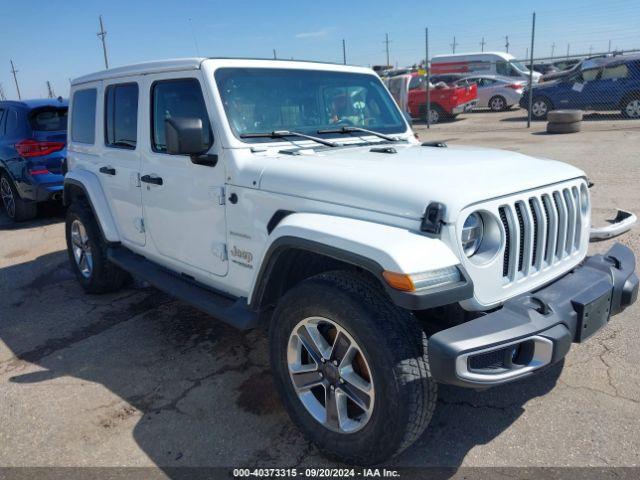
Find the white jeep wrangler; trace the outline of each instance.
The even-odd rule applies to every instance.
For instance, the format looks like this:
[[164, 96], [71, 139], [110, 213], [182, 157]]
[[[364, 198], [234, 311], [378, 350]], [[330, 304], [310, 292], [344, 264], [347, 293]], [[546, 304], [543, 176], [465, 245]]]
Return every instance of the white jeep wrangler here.
[[585, 174], [572, 166], [504, 151], [420, 143], [380, 80], [370, 69], [308, 62], [197, 58], [146, 63], [88, 75], [72, 81], [67, 169], [63, 196], [68, 208], [66, 229], [69, 257], [80, 284], [90, 294], [120, 289], [130, 273], [240, 329], [268, 325], [273, 377], [292, 420], [328, 456], [360, 464], [376, 463], [403, 450], [421, 435], [435, 410], [437, 382], [480, 388], [520, 379], [564, 358], [572, 343], [585, 340], [638, 297], [634, 253], [618, 244], [606, 254], [587, 257], [590, 223], [590, 198]]

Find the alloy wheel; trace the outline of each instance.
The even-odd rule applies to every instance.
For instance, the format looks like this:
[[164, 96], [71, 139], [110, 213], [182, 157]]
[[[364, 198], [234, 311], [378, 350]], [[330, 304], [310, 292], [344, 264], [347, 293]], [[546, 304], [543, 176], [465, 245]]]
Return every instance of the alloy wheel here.
[[547, 103], [543, 100], [535, 100], [537, 101], [533, 102], [532, 108], [532, 112], [534, 116], [539, 118], [544, 117], [547, 113], [548, 108]]
[[313, 418], [327, 428], [338, 433], [353, 433], [364, 427], [371, 417], [375, 401], [374, 384], [370, 368], [361, 348], [350, 334], [336, 323], [323, 317], [308, 317], [299, 322], [290, 334], [287, 352], [288, 369], [293, 386], [300, 401]]
[[504, 100], [500, 97], [495, 97], [491, 99], [490, 109], [494, 111], [501, 111], [505, 108], [505, 104]]
[[0, 180], [0, 194], [2, 198], [3, 204], [7, 213], [10, 218], [14, 218], [16, 209], [15, 200], [11, 186], [8, 180], [3, 176]]
[[81, 274], [87, 279], [91, 276], [93, 269], [93, 258], [88, 236], [85, 227], [80, 220], [77, 219], [73, 221], [71, 228], [71, 239], [74, 258]]
[[640, 118], [640, 99], [634, 99], [627, 103], [625, 107], [625, 112], [628, 117], [633, 118]]
[[430, 109], [429, 116], [430, 124], [435, 124], [439, 122], [440, 115], [437, 109]]

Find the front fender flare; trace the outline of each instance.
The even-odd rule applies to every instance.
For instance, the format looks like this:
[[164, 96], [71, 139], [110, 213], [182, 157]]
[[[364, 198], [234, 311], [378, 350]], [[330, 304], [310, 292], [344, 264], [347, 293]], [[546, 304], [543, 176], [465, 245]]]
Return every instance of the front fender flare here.
[[74, 170], [65, 174], [64, 185], [64, 193], [63, 202], [67, 206], [72, 200], [70, 193], [73, 187], [78, 188], [82, 190], [91, 208], [106, 241], [112, 243], [120, 242], [120, 236], [105, 195], [99, 180], [95, 174], [87, 170]]
[[[472, 283], [456, 256], [443, 241], [406, 229], [357, 219], [310, 213], [293, 213], [284, 218], [272, 232], [259, 270], [254, 279], [249, 300], [252, 306], [258, 305], [279, 254], [290, 248], [309, 250], [367, 270], [379, 279], [395, 303], [405, 308], [417, 310], [455, 302], [471, 297], [473, 293]], [[424, 294], [401, 292], [388, 286], [382, 278], [383, 271], [412, 274], [429, 271], [456, 265], [460, 269], [465, 281], [454, 288], [445, 288]]]

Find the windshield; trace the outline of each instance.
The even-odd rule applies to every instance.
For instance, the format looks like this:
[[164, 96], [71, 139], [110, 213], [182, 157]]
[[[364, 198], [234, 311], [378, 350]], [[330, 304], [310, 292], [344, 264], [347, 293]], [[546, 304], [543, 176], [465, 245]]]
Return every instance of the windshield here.
[[521, 72], [524, 73], [528, 74], [530, 72], [528, 68], [523, 64], [520, 62], [514, 61], [510, 61], [511, 65]]
[[[236, 136], [251, 133], [265, 133], [285, 130], [326, 137], [340, 136], [340, 133], [318, 133], [319, 130], [333, 129], [344, 126], [365, 128], [382, 133], [404, 133], [407, 127], [404, 120], [393, 100], [377, 77], [373, 75], [342, 72], [287, 69], [243, 68], [223, 68], [216, 71], [215, 77], [230, 125]], [[250, 138], [243, 141], [261, 142], [273, 140], [268, 138]]]

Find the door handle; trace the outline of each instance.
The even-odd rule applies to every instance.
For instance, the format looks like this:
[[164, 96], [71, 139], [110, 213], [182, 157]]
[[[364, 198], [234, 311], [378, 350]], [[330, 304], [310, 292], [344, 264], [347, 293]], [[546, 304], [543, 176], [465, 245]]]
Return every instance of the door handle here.
[[142, 182], [158, 185], [162, 185], [164, 180], [160, 177], [153, 175], [143, 175], [140, 179], [141, 183]]
[[99, 172], [104, 174], [113, 175], [111, 176], [116, 175], [116, 169], [112, 167], [108, 167], [104, 166], [99, 169]]

